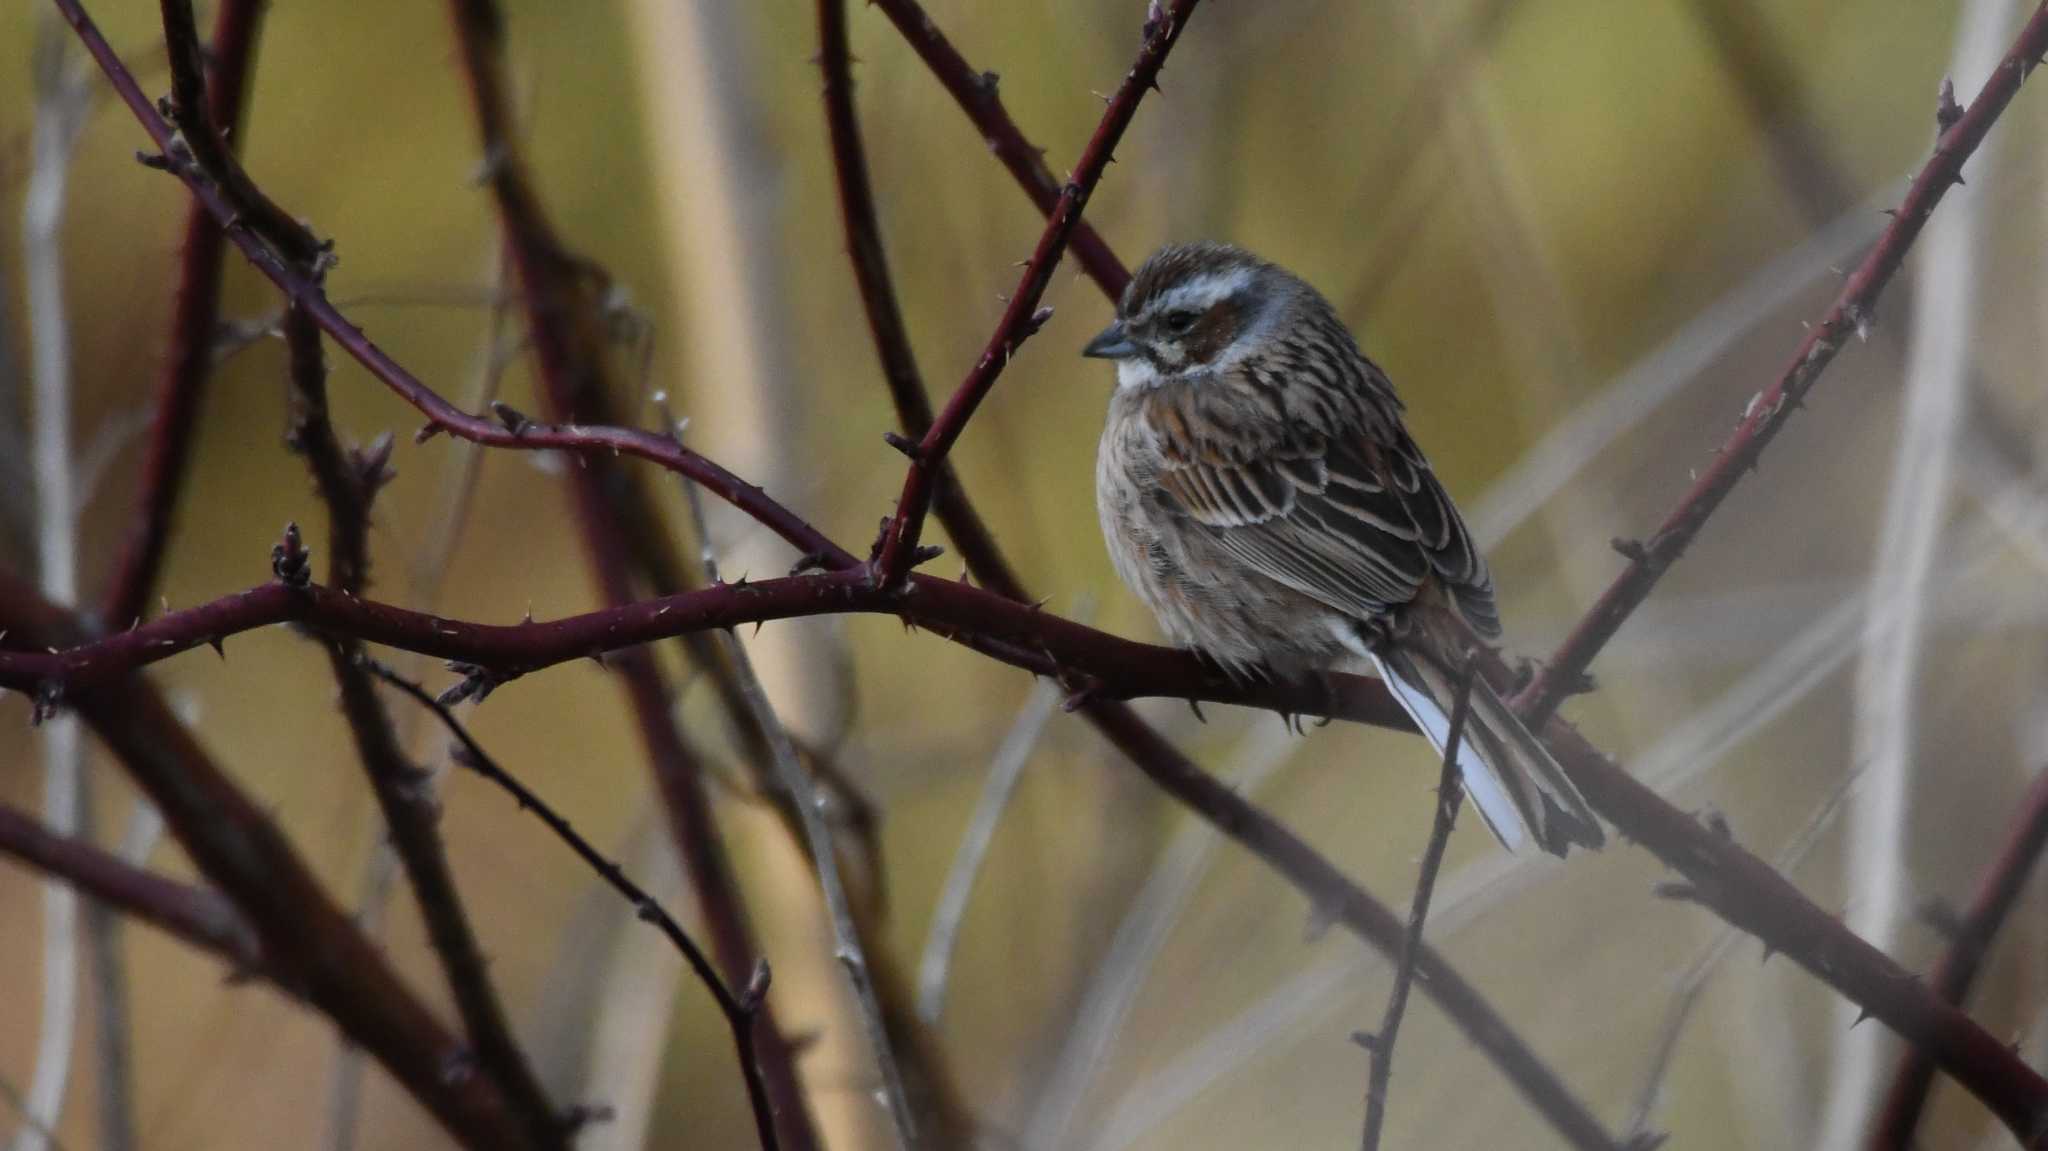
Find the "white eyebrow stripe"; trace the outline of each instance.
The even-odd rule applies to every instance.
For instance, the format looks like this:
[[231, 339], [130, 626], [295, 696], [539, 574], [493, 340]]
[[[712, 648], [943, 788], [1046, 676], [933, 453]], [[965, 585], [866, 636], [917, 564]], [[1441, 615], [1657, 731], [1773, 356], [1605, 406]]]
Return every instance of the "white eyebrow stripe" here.
[[1213, 272], [1204, 274], [1161, 294], [1147, 311], [1154, 314], [1164, 314], [1181, 310], [1206, 311], [1218, 302], [1236, 294], [1248, 286], [1252, 278], [1252, 269], [1240, 267], [1221, 273]]

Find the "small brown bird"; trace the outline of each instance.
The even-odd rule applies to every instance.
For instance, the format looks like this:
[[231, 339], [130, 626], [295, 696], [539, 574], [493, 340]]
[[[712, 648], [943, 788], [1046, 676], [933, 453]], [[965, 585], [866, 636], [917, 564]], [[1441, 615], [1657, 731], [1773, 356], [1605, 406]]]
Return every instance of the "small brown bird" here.
[[[1403, 425], [1403, 406], [1385, 374], [1365, 356], [1326, 300], [1299, 277], [1232, 246], [1201, 243], [1166, 247], [1141, 266], [1119, 302], [1116, 319], [1082, 354], [1115, 361], [1118, 381], [1097, 455], [1097, 499], [1101, 523], [1116, 569], [1174, 641], [1204, 652], [1232, 675], [1295, 676], [1367, 658], [1441, 755], [1466, 651], [1500, 633], [1491, 577], [1460, 515]], [[1492, 833], [1511, 851], [1529, 837], [1552, 853], [1602, 844], [1600, 825], [1563, 771], [1497, 696], [1476, 677], [1459, 762], [1468, 792]]]

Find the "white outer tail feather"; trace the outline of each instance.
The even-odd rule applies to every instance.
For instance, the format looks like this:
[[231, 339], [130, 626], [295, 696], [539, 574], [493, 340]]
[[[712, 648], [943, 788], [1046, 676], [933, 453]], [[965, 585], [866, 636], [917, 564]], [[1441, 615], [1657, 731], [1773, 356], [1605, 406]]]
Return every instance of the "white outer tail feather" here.
[[[1457, 760], [1464, 786], [1489, 830], [1509, 852], [1517, 852], [1528, 839], [1521, 814], [1493, 767], [1481, 755], [1470, 730], [1471, 720], [1468, 715], [1467, 729], [1458, 749]], [[1401, 678], [1378, 653], [1366, 650], [1388, 688], [1441, 758], [1449, 738], [1450, 719], [1427, 692]]]

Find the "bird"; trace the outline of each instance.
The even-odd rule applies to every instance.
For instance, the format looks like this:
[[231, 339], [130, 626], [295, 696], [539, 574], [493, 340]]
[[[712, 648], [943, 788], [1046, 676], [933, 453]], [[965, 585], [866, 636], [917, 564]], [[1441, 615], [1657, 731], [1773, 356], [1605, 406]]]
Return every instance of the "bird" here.
[[1601, 825], [1567, 775], [1482, 677], [1466, 673], [1468, 654], [1502, 632], [1490, 572], [1462, 516], [1405, 426], [1403, 402], [1324, 297], [1296, 274], [1233, 245], [1201, 242], [1165, 246], [1140, 265], [1118, 301], [1115, 319], [1081, 354], [1114, 362], [1116, 380], [1097, 453], [1096, 490], [1102, 531], [1116, 571], [1174, 643], [1195, 649], [1233, 678], [1298, 679], [1312, 672], [1371, 664], [1441, 758], [1459, 692], [1469, 690], [1471, 702], [1457, 761], [1466, 789], [1492, 834], [1512, 852], [1531, 839], [1553, 855], [1602, 845]]

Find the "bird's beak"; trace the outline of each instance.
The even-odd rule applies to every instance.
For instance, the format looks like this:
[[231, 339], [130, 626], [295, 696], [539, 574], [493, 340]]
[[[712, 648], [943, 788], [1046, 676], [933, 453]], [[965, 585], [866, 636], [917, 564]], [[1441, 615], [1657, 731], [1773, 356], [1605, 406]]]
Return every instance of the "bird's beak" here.
[[1138, 351], [1136, 346], [1129, 338], [1121, 320], [1110, 325], [1090, 341], [1081, 352], [1084, 357], [1116, 360], [1133, 357]]

